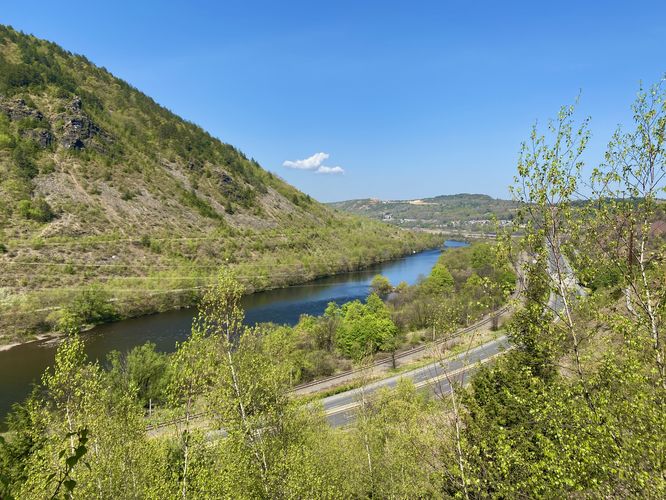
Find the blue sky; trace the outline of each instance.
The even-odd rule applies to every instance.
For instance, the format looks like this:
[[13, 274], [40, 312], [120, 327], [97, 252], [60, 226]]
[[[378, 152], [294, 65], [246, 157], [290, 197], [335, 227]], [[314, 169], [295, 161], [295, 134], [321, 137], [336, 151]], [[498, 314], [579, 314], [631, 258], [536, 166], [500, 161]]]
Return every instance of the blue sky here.
[[[609, 136], [618, 123], [630, 123], [629, 106], [641, 82], [654, 83], [666, 72], [666, 2], [614, 1], [543, 2], [381, 1], [220, 1], [66, 2], [1, 2], [0, 22], [55, 42], [109, 69], [176, 113], [204, 127], [214, 135], [234, 145], [289, 182], [323, 202], [368, 196], [388, 199], [421, 197], [474, 191], [507, 198], [520, 145], [537, 119], [542, 124], [582, 91], [578, 117], [591, 116], [593, 137], [587, 158], [592, 163], [600, 159]], [[345, 173], [319, 173], [320, 166], [341, 168]], [[326, 153], [305, 163], [297, 163], [318, 153]]]

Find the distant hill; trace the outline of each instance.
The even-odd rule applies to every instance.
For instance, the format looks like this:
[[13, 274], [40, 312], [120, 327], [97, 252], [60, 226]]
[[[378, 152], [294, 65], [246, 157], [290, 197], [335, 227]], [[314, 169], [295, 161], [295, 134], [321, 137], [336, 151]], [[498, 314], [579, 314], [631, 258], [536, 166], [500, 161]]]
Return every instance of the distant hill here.
[[512, 201], [493, 198], [487, 195], [479, 194], [457, 194], [453, 195], [443, 195], [431, 198], [407, 200], [395, 200], [361, 199], [330, 203], [328, 205], [341, 211], [358, 215], [362, 215], [406, 228], [418, 228], [449, 231], [489, 232], [494, 229], [493, 219], [497, 219], [501, 223], [506, 223], [513, 219], [517, 204]]
[[[335, 212], [266, 171], [254, 159], [177, 116], [125, 82], [80, 56], [72, 54], [53, 44], [0, 25], [0, 276], [0, 342], [53, 328], [65, 307], [87, 308], [112, 303], [114, 318], [189, 305], [221, 266], [233, 267], [251, 291], [283, 285], [384, 260], [435, 244], [433, 239]], [[93, 313], [78, 311], [86, 322], [106, 320]]]

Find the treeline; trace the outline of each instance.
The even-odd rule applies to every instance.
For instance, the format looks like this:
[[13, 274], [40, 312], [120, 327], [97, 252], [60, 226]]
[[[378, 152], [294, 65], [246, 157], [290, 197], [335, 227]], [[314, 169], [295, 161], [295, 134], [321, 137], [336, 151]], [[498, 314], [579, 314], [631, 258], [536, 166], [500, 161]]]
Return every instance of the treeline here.
[[[0, 309], [0, 327], [4, 341], [29, 339], [32, 334], [62, 331], [61, 324], [69, 315], [77, 315], [82, 323], [89, 325], [176, 308], [195, 305], [202, 292], [214, 279], [218, 269], [228, 269], [236, 274], [248, 293], [287, 286], [342, 272], [353, 271], [442, 244], [440, 236], [411, 233], [384, 227], [373, 221], [339, 218], [324, 226], [313, 225], [264, 231], [242, 230], [226, 230], [198, 238], [156, 238], [147, 236], [130, 241], [120, 236], [58, 241], [49, 244], [34, 242], [39, 258], [30, 246], [19, 250], [31, 255], [6, 263], [5, 288], [9, 296], [5, 307]], [[137, 253], [150, 256], [150, 260], [137, 258]], [[7, 252], [17, 251], [13, 246]]]

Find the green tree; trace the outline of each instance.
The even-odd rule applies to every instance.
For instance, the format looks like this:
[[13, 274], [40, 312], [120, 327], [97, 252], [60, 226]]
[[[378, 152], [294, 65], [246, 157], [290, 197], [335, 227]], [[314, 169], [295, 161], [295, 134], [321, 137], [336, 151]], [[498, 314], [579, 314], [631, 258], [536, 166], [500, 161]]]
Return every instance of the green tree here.
[[154, 343], [148, 342], [134, 348], [128, 354], [123, 354], [117, 351], [112, 351], [108, 356], [110, 365], [109, 375], [114, 386], [136, 391], [136, 396], [141, 405], [149, 407], [149, 413], [152, 412], [152, 407], [157, 403], [163, 402], [166, 390], [168, 361], [166, 355], [156, 352]]
[[[593, 203], [579, 196], [579, 188], [584, 182], [582, 157], [588, 138], [586, 122], [578, 128], [572, 118], [573, 108], [564, 108], [551, 126], [549, 139], [534, 130], [520, 160], [517, 191], [523, 210], [518, 219], [525, 225], [522, 248], [528, 251], [526, 304], [506, 327], [516, 349], [491, 368], [478, 374], [463, 399], [464, 431], [461, 442], [472, 494], [480, 497], [663, 496], [665, 491], [663, 435], [666, 429], [660, 343], [660, 321], [654, 311], [660, 308], [664, 270], [662, 260], [663, 242], [655, 240], [651, 228], [657, 216], [654, 193], [663, 188], [664, 171], [663, 144], [666, 111], [663, 92], [659, 86], [648, 92], [640, 92], [634, 108], [636, 129], [613, 136], [605, 162], [593, 171], [591, 184], [595, 187]], [[584, 294], [577, 285], [577, 273], [587, 280], [607, 276], [609, 268], [615, 270], [609, 285]], [[453, 493], [460, 483], [452, 480], [449, 491]]]
[[426, 280], [424, 284], [428, 291], [433, 294], [447, 294], [454, 290], [455, 283], [453, 277], [445, 265], [437, 263], [433, 268], [430, 275]]
[[393, 292], [393, 287], [390, 282], [385, 276], [379, 274], [374, 276], [372, 280], [370, 285], [373, 292], [380, 296], [384, 296], [388, 295], [392, 290]]
[[359, 301], [349, 302], [342, 307], [341, 312], [342, 319], [336, 337], [336, 343], [339, 349], [346, 355], [357, 360], [374, 353], [383, 347], [390, 352], [398, 348], [398, 329], [390, 317], [390, 313], [381, 299], [375, 294], [371, 294], [365, 305]]

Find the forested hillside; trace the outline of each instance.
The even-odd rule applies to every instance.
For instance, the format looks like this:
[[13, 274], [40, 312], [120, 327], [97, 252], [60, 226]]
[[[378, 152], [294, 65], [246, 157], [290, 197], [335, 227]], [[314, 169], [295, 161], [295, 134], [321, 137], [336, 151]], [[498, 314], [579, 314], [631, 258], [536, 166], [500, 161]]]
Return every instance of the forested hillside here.
[[0, 26], [0, 336], [0, 343], [54, 329], [64, 320], [62, 306], [86, 324], [190, 304], [221, 265], [235, 268], [249, 291], [298, 282], [339, 271], [349, 270], [437, 244], [435, 240], [364, 220], [335, 213], [261, 168], [257, 162], [159, 105], [149, 97], [81, 56], [74, 55], [53, 44]]
[[422, 228], [442, 231], [494, 232], [497, 224], [506, 225], [512, 221], [518, 206], [516, 202], [509, 200], [496, 199], [484, 194], [454, 194], [411, 200], [393, 200], [361, 199], [330, 203], [329, 205], [341, 211], [369, 217], [406, 228]]

